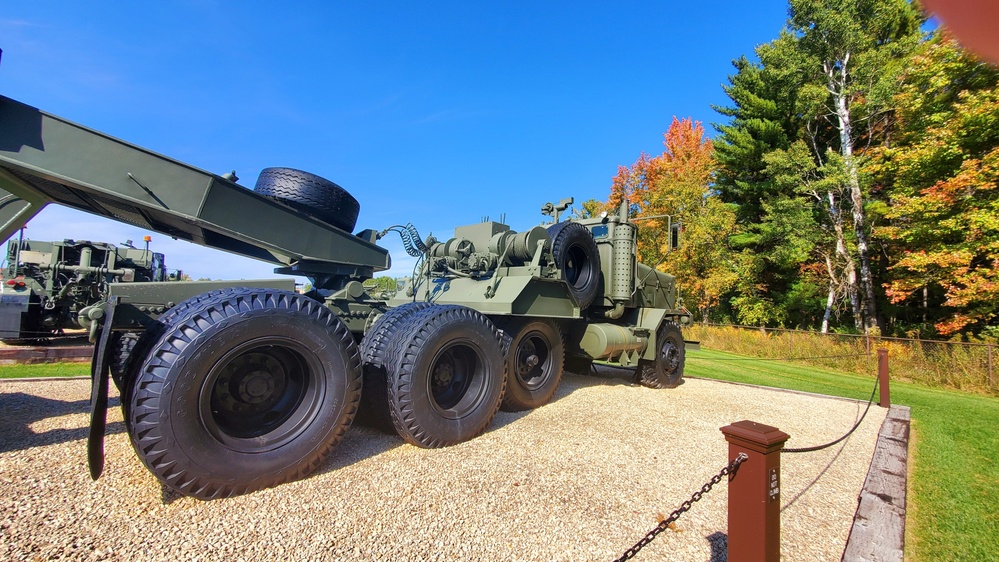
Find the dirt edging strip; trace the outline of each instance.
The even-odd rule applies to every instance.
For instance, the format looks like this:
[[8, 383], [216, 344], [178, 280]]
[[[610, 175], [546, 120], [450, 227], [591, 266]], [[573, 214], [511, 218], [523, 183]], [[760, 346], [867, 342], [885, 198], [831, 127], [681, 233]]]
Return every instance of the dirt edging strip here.
[[40, 346], [30, 347], [12, 347], [0, 348], [0, 365], [69, 362], [90, 362], [93, 351], [93, 346], [87, 345], [85, 346], [45, 347]]

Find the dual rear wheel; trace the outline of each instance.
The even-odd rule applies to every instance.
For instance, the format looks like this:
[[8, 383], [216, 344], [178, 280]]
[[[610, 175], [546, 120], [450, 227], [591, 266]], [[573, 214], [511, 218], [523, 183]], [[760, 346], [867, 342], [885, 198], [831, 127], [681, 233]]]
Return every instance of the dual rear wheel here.
[[[117, 367], [124, 388], [123, 405], [131, 443], [142, 461], [168, 488], [203, 500], [237, 495], [306, 476], [321, 465], [349, 427], [359, 406], [363, 379], [369, 393], [368, 406], [380, 406], [383, 417], [404, 440], [422, 447], [441, 447], [469, 440], [485, 431], [502, 403], [508, 409], [524, 409], [548, 402], [561, 376], [563, 342], [555, 324], [528, 321], [506, 337], [485, 315], [461, 306], [421, 304], [394, 308], [381, 318], [359, 348], [341, 321], [324, 305], [306, 297], [284, 291], [234, 288], [206, 293], [178, 305], [153, 328], [128, 345], [129, 352]], [[506, 401], [508, 370], [514, 373]]]
[[397, 433], [406, 441], [422, 447], [442, 447], [471, 439], [485, 431], [498, 409], [520, 411], [538, 407], [550, 401], [562, 377], [564, 357], [564, 340], [557, 324], [547, 320], [509, 319], [501, 323], [502, 331], [482, 314], [466, 307], [425, 303], [411, 303], [390, 310], [378, 319], [361, 343], [365, 375], [365, 392], [361, 406], [366, 418], [379, 428]]
[[508, 384], [502, 405], [504, 411], [520, 411], [532, 409], [545, 405], [550, 401], [556, 391], [564, 372], [565, 352], [564, 339], [558, 324], [552, 321], [535, 319], [524, 319], [520, 320], [508, 320], [504, 325], [505, 358]]
[[466, 307], [451, 305], [432, 305], [412, 310], [399, 324], [383, 355], [387, 393], [385, 402], [394, 430], [406, 441], [422, 447], [443, 447], [471, 439], [485, 431], [499, 408], [506, 386], [500, 334], [492, 322], [482, 314]]

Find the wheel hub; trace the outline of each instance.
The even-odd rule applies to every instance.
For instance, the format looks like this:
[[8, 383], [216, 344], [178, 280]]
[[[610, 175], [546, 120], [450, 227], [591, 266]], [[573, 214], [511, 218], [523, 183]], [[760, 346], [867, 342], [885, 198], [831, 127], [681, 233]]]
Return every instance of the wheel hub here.
[[516, 374], [525, 387], [532, 389], [544, 383], [549, 368], [546, 364], [550, 351], [548, 341], [538, 334], [532, 333], [524, 339], [518, 348], [516, 358]]
[[533, 338], [523, 342], [518, 351], [517, 371], [522, 379], [526, 378], [531, 375], [532, 370], [540, 363], [540, 359], [538, 355], [538, 351], [534, 343]]
[[251, 414], [268, 411], [280, 400], [287, 387], [288, 381], [287, 374], [281, 363], [272, 357], [262, 353], [248, 353], [230, 362], [221, 373], [215, 384], [215, 393], [223, 409], [233, 413]]
[[458, 407], [466, 397], [466, 393], [472, 385], [479, 363], [478, 359], [473, 350], [468, 346], [459, 344], [450, 346], [437, 355], [430, 368], [429, 391], [436, 408], [443, 411]]
[[679, 361], [679, 355], [677, 347], [670, 341], [666, 341], [661, 348], [661, 363], [667, 372], [672, 373], [678, 367]]
[[269, 376], [266, 372], [257, 371], [248, 374], [242, 380], [239, 385], [239, 394], [241, 399], [252, 404], [257, 404], [265, 400], [267, 396], [273, 392], [275, 386], [273, 377]]
[[452, 382], [454, 375], [454, 365], [449, 356], [435, 365], [433, 377], [434, 384], [438, 386], [448, 386]]

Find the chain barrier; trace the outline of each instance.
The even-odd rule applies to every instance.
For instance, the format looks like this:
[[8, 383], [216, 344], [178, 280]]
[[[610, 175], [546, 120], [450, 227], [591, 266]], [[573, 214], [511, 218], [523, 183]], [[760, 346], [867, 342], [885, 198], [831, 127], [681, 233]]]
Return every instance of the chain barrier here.
[[879, 377], [875, 377], [875, 383], [870, 398], [864, 411], [861, 417], [847, 433], [835, 440], [824, 444], [815, 446], [798, 448], [788, 448], [786, 447], [781, 450], [782, 453], [802, 453], [818, 451], [832, 446], [848, 438], [859, 426], [862, 423], [872, 404], [879, 385]]
[[740, 454], [734, 459], [698, 491], [694, 492], [690, 499], [682, 503], [680, 507], [673, 511], [670, 516], [664, 519], [654, 528], [619, 558], [613, 562], [621, 562], [633, 558], [640, 550], [646, 546], [659, 534], [665, 530], [695, 503], [701, 499], [703, 495], [707, 493], [727, 475], [736, 471], [739, 465], [749, 458], [745, 452]]

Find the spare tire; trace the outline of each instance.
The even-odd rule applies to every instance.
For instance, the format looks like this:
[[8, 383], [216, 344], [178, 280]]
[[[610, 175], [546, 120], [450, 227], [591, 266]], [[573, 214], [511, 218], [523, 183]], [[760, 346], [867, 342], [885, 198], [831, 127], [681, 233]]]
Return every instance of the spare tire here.
[[590, 231], [580, 223], [570, 222], [561, 222], [548, 227], [547, 230], [552, 241], [552, 248], [556, 266], [562, 271], [562, 279], [568, 283], [570, 290], [581, 310], [589, 306], [597, 296], [599, 286], [601, 269], [598, 249]]
[[261, 171], [254, 188], [255, 193], [272, 198], [335, 227], [350, 232], [354, 229], [359, 212], [359, 202], [343, 188], [329, 180], [310, 173], [290, 168], [270, 167]]

